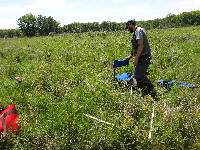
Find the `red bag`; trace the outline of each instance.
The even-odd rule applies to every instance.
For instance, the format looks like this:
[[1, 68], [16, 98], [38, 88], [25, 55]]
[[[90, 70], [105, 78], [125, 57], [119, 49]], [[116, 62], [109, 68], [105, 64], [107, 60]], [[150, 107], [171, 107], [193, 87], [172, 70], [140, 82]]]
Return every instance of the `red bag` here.
[[18, 122], [19, 120], [19, 116], [17, 112], [15, 104], [12, 104], [7, 107], [7, 108], [0, 112], [0, 130], [1, 134], [3, 131], [3, 136], [5, 136], [7, 131], [8, 130], [14, 133], [15, 133], [19, 130], [19, 126]]

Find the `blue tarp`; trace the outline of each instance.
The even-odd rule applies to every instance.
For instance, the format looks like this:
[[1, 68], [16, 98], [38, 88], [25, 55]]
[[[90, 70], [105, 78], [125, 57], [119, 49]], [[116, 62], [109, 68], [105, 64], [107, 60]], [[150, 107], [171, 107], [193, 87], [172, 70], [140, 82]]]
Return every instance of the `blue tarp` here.
[[119, 81], [128, 81], [132, 79], [133, 78], [129, 75], [131, 74], [126, 73], [122, 73], [124, 74], [121, 74], [114, 77]]
[[162, 80], [158, 80], [158, 83], [159, 85], [164, 87], [168, 89], [169, 91], [173, 86], [174, 84], [179, 85], [177, 86], [192, 88], [192, 89], [197, 88], [197, 86], [186, 82], [171, 80], [166, 80], [160, 79]]

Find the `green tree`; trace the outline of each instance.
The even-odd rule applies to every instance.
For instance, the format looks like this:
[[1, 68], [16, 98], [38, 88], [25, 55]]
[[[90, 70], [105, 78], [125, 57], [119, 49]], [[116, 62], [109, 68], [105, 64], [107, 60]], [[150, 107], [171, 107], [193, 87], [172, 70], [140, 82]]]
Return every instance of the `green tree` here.
[[101, 30], [104, 31], [111, 31], [111, 22], [109, 21], [103, 21], [100, 25]]
[[37, 19], [35, 16], [30, 13], [31, 14], [27, 14], [21, 17], [17, 20], [17, 24], [18, 22], [19, 27], [24, 35], [26, 36], [30, 36], [28, 37], [36, 35], [37, 31], [36, 19]]
[[42, 15], [38, 15], [36, 23], [37, 23], [37, 27], [38, 31], [37, 31], [39, 35], [48, 35], [49, 32], [47, 31], [48, 21], [47, 23], [47, 19], [44, 15], [44, 18]]
[[46, 20], [47, 20], [47, 24], [46, 27], [48, 34], [50, 32], [54, 32], [58, 33], [59, 31], [60, 26], [59, 28], [60, 23], [56, 21], [53, 17], [49, 16]]
[[51, 32], [55, 32], [58, 33], [60, 29], [60, 23], [58, 22], [50, 16], [48, 17], [40, 15], [38, 15], [37, 19], [36, 23], [37, 21], [37, 27], [39, 35], [47, 35]]

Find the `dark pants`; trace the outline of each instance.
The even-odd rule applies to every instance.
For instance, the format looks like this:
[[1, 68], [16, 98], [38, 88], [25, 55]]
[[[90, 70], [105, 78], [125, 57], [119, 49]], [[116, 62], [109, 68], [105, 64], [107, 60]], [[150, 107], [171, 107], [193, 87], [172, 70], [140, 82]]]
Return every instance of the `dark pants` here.
[[147, 77], [147, 71], [149, 66], [151, 62], [150, 63], [151, 59], [151, 55], [145, 55], [140, 57], [137, 65], [135, 69], [135, 78], [137, 82], [137, 86], [142, 89], [143, 95], [145, 95], [149, 94], [153, 97], [157, 96], [156, 95], [155, 90], [154, 92], [154, 87], [150, 80]]

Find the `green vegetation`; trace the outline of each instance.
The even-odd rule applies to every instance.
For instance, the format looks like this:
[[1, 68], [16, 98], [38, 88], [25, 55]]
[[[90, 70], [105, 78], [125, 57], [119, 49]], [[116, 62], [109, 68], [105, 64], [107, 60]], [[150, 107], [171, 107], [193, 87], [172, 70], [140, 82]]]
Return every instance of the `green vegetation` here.
[[[0, 41], [0, 101], [5, 106], [11, 103], [15, 103], [19, 112], [21, 129], [18, 135], [8, 134], [6, 139], [1, 139], [0, 144], [0, 149], [61, 149], [66, 150], [77, 149], [146, 149], [200, 149], [200, 101], [199, 88], [192, 90], [187, 88], [174, 86], [171, 91], [167, 92], [161, 87], [155, 86], [159, 96], [159, 100], [155, 107], [154, 129], [152, 133], [152, 137], [149, 141], [148, 138], [152, 108], [152, 100], [151, 96], [141, 97], [141, 91], [133, 91], [132, 96], [129, 90], [120, 88], [118, 84], [113, 81], [112, 67], [111, 67], [113, 59], [122, 59], [127, 56], [131, 48], [130, 41], [130, 34], [126, 32], [95, 32], [91, 33], [77, 33], [51, 37], [41, 37], [9, 39]], [[188, 27], [186, 28], [148, 30], [148, 35], [153, 51], [153, 62], [150, 67], [149, 71], [151, 80], [156, 84], [156, 80], [161, 79], [174, 79], [200, 85], [200, 27]], [[90, 115], [110, 123], [114, 124], [114, 126], [99, 122], [84, 115], [85, 114]], [[20, 84], [15, 78], [20, 77], [22, 81]], [[131, 64], [128, 69], [132, 70], [133, 65]]]
[[[118, 23], [116, 22], [104, 21], [100, 23], [98, 22], [86, 23], [82, 23], [76, 22], [69, 24], [65, 25], [62, 27], [60, 27], [60, 23], [50, 16], [48, 17], [40, 15], [36, 16], [32, 14], [26, 14], [18, 19], [17, 22], [19, 26], [19, 29], [13, 30], [0, 30], [0, 38], [18, 36], [18, 37], [22, 36], [22, 34], [15, 34], [19, 32], [17, 31], [20, 29], [24, 36], [41, 36], [48, 35], [52, 32], [57, 34], [64, 33], [75, 33], [94, 32], [98, 31], [100, 32], [104, 31], [108, 32], [115, 31], [124, 31], [125, 27], [125, 23], [124, 22]], [[170, 14], [169, 14], [164, 18], [159, 18], [152, 20], [142, 21], [138, 21], [137, 19], [138, 24], [145, 28], [146, 30], [151, 29], [159, 29], [170, 28], [181, 27], [196, 26], [200, 25], [200, 10], [196, 10], [198, 11], [184, 12], [178, 15]], [[134, 18], [129, 18], [132, 19]]]
[[22, 37], [23, 35], [23, 34], [20, 29], [0, 29], [0, 38], [5, 38], [5, 39], [9, 38], [18, 37]]
[[57, 32], [58, 34], [59, 28], [59, 23], [55, 20], [51, 16], [47, 17], [40, 15], [37, 17], [31, 14], [27, 14], [21, 17], [17, 20], [19, 27], [22, 31], [24, 35], [29, 37], [34, 36], [38, 34], [39, 35], [49, 35], [50, 32]]

